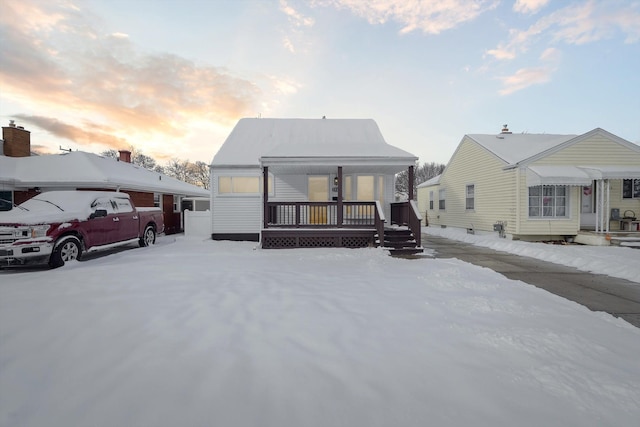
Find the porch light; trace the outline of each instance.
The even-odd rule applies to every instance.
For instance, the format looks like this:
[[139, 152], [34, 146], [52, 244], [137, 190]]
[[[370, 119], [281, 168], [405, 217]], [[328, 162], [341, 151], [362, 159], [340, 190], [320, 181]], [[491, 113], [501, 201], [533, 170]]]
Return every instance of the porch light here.
[[334, 177], [334, 186], [337, 186], [339, 182], [338, 176]]

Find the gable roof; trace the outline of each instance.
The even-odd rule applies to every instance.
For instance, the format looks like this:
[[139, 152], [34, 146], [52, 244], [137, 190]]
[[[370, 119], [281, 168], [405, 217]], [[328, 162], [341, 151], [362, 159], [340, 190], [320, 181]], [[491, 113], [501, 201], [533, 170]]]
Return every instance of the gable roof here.
[[470, 134], [466, 136], [471, 139], [508, 164], [515, 164], [529, 158], [537, 155], [575, 138], [574, 134], [568, 135], [546, 134], [526, 134]]
[[45, 187], [74, 188], [79, 187], [113, 189], [120, 187], [127, 190], [164, 193], [193, 196], [209, 196], [209, 191], [157, 172], [151, 171], [140, 166], [110, 158], [90, 153], [76, 151], [62, 154], [24, 157], [14, 157], [0, 156], [0, 183], [10, 183], [17, 187]]
[[371, 119], [282, 119], [246, 118], [239, 121], [212, 161], [212, 166], [259, 166], [261, 159], [331, 158], [338, 159], [352, 158], [365, 159], [401, 159], [411, 164], [418, 158], [412, 154], [386, 143], [375, 121]]
[[439, 184], [442, 174], [439, 174], [421, 183], [416, 187], [418, 188], [422, 188], [430, 186]]
[[493, 135], [477, 134], [465, 135], [501, 159], [509, 166], [515, 167], [517, 165], [528, 164], [598, 134], [607, 138], [636, 152], [640, 152], [640, 147], [601, 128], [596, 128], [582, 135], [526, 134], [501, 134]]

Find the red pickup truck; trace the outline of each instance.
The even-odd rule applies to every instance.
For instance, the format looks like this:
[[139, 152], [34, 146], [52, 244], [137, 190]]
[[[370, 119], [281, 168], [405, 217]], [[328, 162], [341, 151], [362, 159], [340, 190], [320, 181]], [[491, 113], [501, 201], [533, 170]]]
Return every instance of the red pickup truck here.
[[138, 241], [140, 246], [147, 246], [155, 243], [157, 233], [164, 232], [164, 223], [161, 208], [136, 208], [127, 193], [96, 191], [51, 191], [42, 193], [6, 212], [0, 212], [0, 266], [35, 264], [47, 264], [53, 268], [60, 267], [67, 261], [79, 259], [84, 252], [109, 248]]

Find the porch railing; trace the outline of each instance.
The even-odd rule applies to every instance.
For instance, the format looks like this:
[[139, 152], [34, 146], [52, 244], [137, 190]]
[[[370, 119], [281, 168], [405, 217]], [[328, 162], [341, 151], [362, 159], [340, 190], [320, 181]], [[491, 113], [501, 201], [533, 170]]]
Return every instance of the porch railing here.
[[421, 224], [422, 218], [419, 213], [417, 205], [415, 201], [412, 200], [404, 202], [399, 202], [391, 203], [391, 224], [394, 225], [407, 226], [414, 236], [417, 246], [421, 246]]
[[342, 211], [339, 212], [338, 202], [267, 202], [268, 213], [267, 228], [274, 227], [291, 227], [295, 228], [306, 227], [322, 228], [326, 227], [377, 228], [379, 222], [384, 222], [384, 216], [378, 208], [375, 201], [368, 202], [342, 202]]

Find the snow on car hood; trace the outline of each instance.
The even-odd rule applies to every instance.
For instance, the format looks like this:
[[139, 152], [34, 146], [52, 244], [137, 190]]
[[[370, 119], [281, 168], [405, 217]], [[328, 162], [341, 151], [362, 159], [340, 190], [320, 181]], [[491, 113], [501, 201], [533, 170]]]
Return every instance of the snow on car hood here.
[[51, 209], [32, 211], [27, 211], [23, 210], [18, 207], [14, 207], [11, 211], [4, 212], [0, 212], [0, 224], [20, 224], [31, 225], [49, 223], [59, 223], [68, 222], [76, 220], [82, 221], [88, 219], [91, 212], [71, 211], [66, 211], [62, 212], [50, 204]]
[[[37, 195], [9, 211], [4, 212], [0, 212], [0, 224], [24, 224], [28, 225], [48, 223], [57, 223], [68, 222], [76, 220], [86, 220], [94, 210], [91, 207], [91, 203], [99, 197], [107, 196], [116, 193], [89, 191], [52, 191]], [[129, 197], [123, 193], [118, 193], [116, 197]]]

